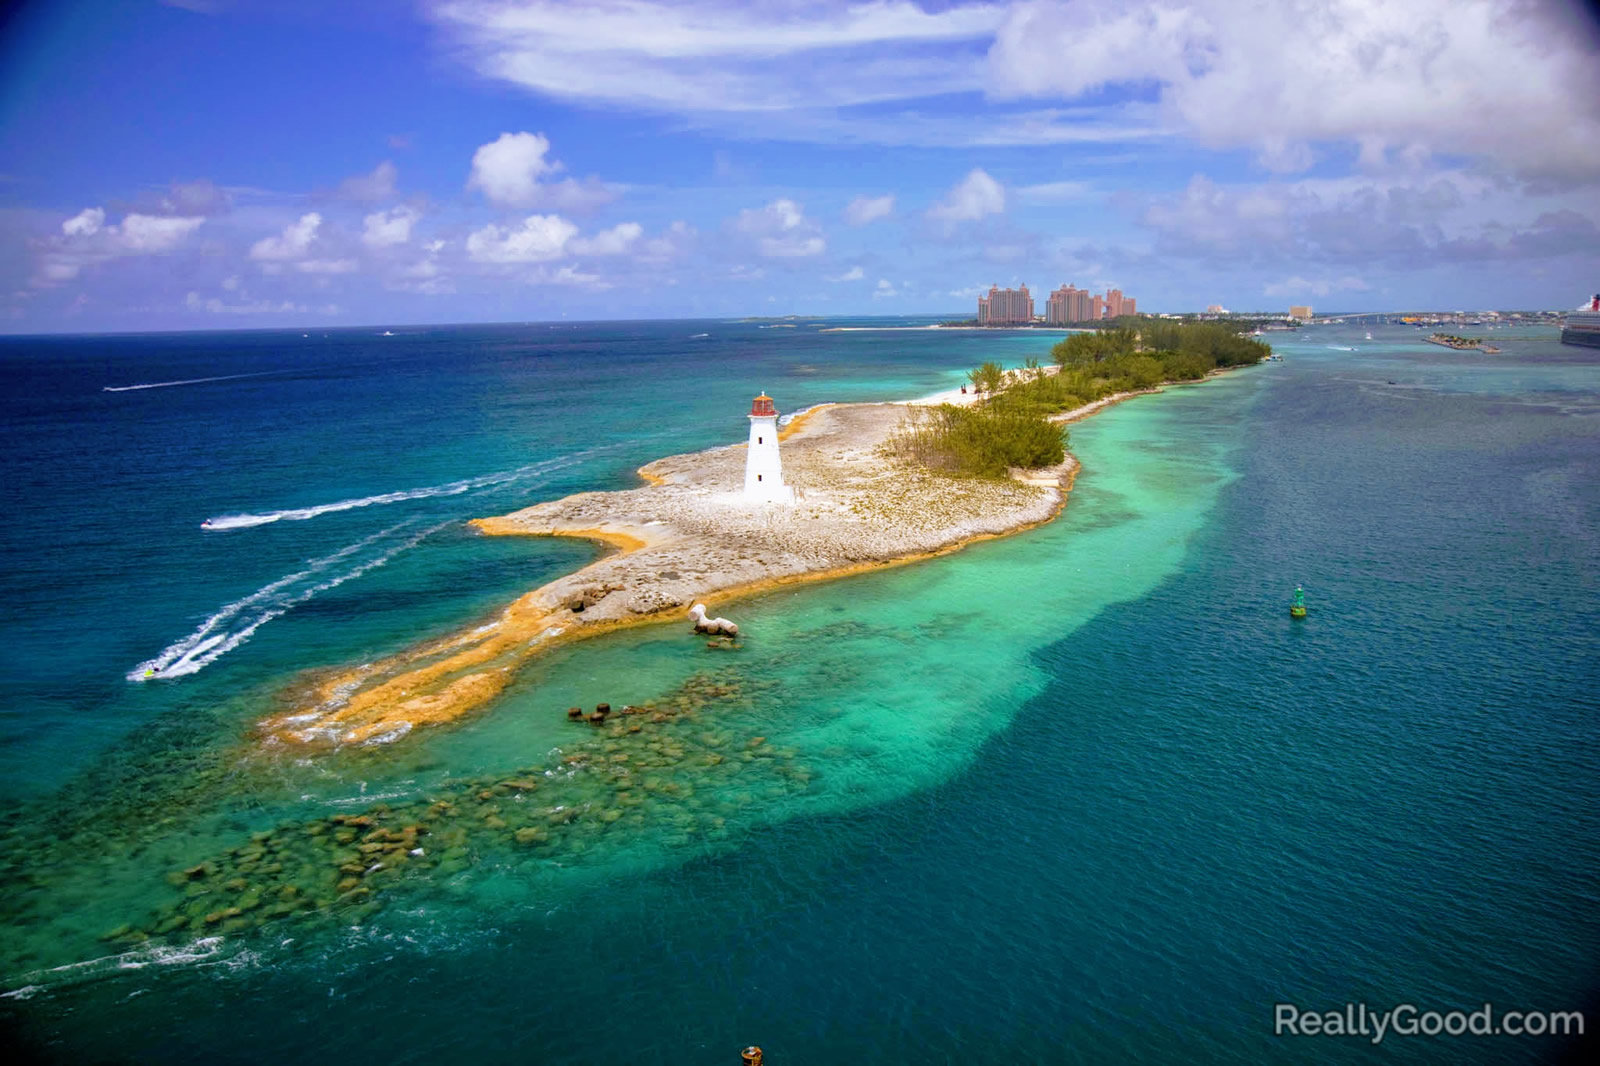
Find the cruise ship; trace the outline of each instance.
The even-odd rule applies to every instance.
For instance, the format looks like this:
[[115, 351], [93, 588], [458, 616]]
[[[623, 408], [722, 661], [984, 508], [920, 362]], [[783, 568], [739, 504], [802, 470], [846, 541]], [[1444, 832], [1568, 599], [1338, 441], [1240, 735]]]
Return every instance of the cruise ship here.
[[1590, 300], [1585, 308], [1569, 312], [1565, 317], [1561, 334], [1561, 343], [1594, 347], [1600, 347], [1600, 294], [1595, 294]]

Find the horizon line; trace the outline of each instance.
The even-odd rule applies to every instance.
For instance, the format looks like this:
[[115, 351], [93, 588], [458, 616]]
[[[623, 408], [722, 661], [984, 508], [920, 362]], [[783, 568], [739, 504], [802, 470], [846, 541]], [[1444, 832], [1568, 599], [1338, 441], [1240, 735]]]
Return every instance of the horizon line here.
[[[731, 323], [796, 319], [897, 319], [960, 316], [960, 312], [928, 312], [889, 314], [825, 314], [796, 312], [781, 314], [759, 314], [639, 318], [523, 319], [413, 322], [388, 321], [346, 324], [301, 324], [274, 326], [197, 327], [71, 331], [11, 332], [0, 329], [0, 339], [7, 340], [52, 337], [152, 336], [174, 334], [308, 332], [353, 331], [375, 329], [442, 329], [494, 326], [576, 325], [669, 322], [718, 322]], [[1398, 308], [1315, 312], [1313, 319], [1372, 315], [1567, 314], [1569, 309], [1545, 308], [1501, 309], [1483, 308], [1475, 310]], [[1137, 317], [1159, 318], [1164, 315], [1197, 316], [1212, 315], [1218, 318], [1290, 318], [1288, 310], [1259, 310], [1215, 312], [1195, 311], [1138, 311]], [[993, 326], [997, 329], [1030, 328], [1034, 323]], [[1079, 328], [1093, 328], [1087, 322]], [[966, 322], [968, 318], [950, 319]]]

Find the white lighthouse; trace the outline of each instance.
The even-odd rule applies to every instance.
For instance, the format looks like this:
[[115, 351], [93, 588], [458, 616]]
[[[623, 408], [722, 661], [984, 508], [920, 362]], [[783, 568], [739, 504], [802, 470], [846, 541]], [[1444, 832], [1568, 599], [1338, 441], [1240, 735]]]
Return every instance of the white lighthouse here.
[[772, 398], [764, 393], [754, 399], [749, 417], [750, 431], [744, 489], [744, 500], [751, 503], [793, 503], [793, 491], [784, 485], [779, 450], [777, 414]]

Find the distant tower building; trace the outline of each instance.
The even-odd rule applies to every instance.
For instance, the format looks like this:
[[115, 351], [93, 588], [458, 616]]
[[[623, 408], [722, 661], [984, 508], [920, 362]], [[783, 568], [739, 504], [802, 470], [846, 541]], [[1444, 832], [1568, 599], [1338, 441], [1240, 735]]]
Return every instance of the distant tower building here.
[[1076, 298], [1079, 292], [1075, 287], [1069, 284], [1051, 292], [1047, 301], [1045, 318], [1046, 324], [1060, 326], [1079, 320], [1077, 315]]
[[1074, 291], [1071, 296], [1072, 310], [1070, 321], [1077, 322], [1091, 321], [1092, 312], [1092, 295], [1088, 289]]
[[1002, 290], [992, 285], [988, 296], [979, 296], [977, 321], [982, 325], [1024, 324], [1032, 322], [1034, 312], [1034, 303], [1025, 283], [1018, 290], [1006, 289]]
[[1123, 305], [1123, 295], [1120, 289], [1112, 288], [1107, 291], [1106, 298], [1106, 317], [1114, 319], [1122, 316], [1124, 312]]
[[754, 399], [749, 417], [750, 431], [744, 487], [744, 501], [754, 503], [793, 503], [793, 492], [783, 484], [778, 436], [777, 414], [772, 398], [764, 393]]
[[1137, 315], [1136, 300], [1134, 297], [1124, 297], [1122, 310], [1124, 315], [1131, 317]]
[[1294, 305], [1289, 308], [1289, 317], [1303, 321], [1310, 321], [1313, 316], [1312, 307], [1309, 305]]
[[[1105, 317], [1114, 317], [1105, 313], [1107, 308], [1106, 298], [1091, 294], [1087, 289], [1080, 290], [1069, 284], [1051, 292], [1047, 303], [1046, 322], [1052, 325], [1065, 325], [1090, 321]], [[1122, 314], [1135, 314], [1133, 298], [1122, 296], [1121, 301]]]

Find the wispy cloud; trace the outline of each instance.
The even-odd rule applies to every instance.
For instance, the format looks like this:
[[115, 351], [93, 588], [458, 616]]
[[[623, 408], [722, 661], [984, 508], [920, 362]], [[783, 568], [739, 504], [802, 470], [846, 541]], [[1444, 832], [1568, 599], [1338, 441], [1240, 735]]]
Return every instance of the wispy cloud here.
[[1086, 0], [1020, 0], [945, 4], [932, 11], [905, 0], [753, 5], [723, 0], [431, 0], [426, 8], [459, 54], [480, 73], [550, 97], [681, 116], [735, 134], [751, 125], [736, 116], [762, 112], [761, 136], [822, 142], [947, 145], [1059, 144], [1151, 139], [1253, 151], [1260, 165], [1277, 172], [1304, 171], [1331, 145], [1358, 147], [1366, 164], [1383, 166], [1431, 153], [1477, 156], [1513, 172], [1576, 181], [1600, 181], [1600, 65], [1580, 7], [1558, 0], [1412, 0], [1404, 5], [1361, 0], [1285, 3], [1274, 0], [1138, 0], [1112, 5]]
[[429, 9], [482, 73], [550, 95], [669, 112], [757, 112], [799, 107], [840, 107], [981, 89], [981, 70], [970, 55], [952, 54], [944, 45], [985, 41], [999, 27], [1004, 11], [997, 5], [976, 3], [932, 13], [906, 0], [873, 0], [869, 3], [779, 6], [704, 0], [670, 3], [659, 0], [436, 0]]
[[894, 212], [895, 196], [891, 194], [877, 197], [858, 196], [847, 205], [844, 214], [845, 221], [850, 225], [859, 227], [889, 216]]
[[1094, 188], [1090, 183], [1082, 181], [1059, 181], [1022, 186], [1014, 190], [1017, 202], [1030, 205], [1055, 205], [1087, 201], [1096, 195]]
[[1181, 191], [1154, 197], [1143, 208], [1140, 221], [1156, 234], [1159, 251], [1218, 263], [1283, 262], [1424, 268], [1442, 263], [1545, 258], [1594, 252], [1600, 241], [1595, 215], [1575, 208], [1581, 193], [1534, 196], [1469, 173], [1437, 172], [1404, 177], [1323, 179], [1227, 184], [1196, 174]]
[[1362, 292], [1370, 290], [1370, 285], [1359, 276], [1349, 275], [1329, 280], [1321, 278], [1312, 281], [1297, 275], [1280, 282], [1267, 284], [1263, 288], [1263, 295], [1271, 297], [1304, 297], [1308, 296], [1325, 297], [1334, 292]]
[[337, 194], [340, 198], [367, 202], [387, 199], [395, 195], [398, 175], [398, 170], [394, 163], [386, 160], [378, 164], [372, 172], [347, 178], [338, 187]]

